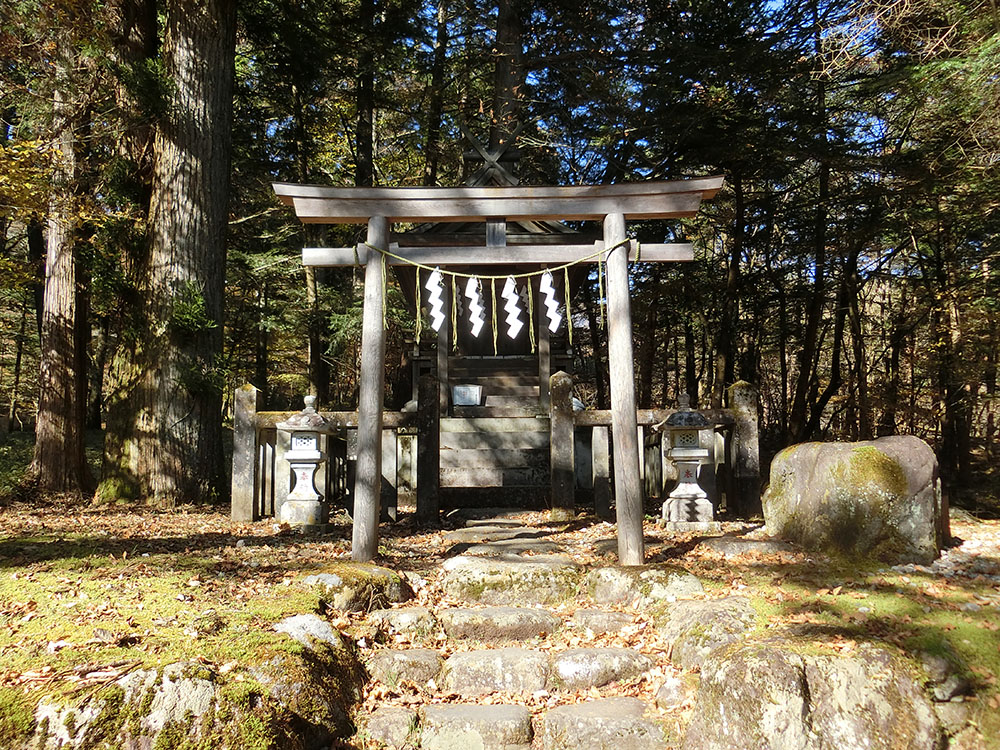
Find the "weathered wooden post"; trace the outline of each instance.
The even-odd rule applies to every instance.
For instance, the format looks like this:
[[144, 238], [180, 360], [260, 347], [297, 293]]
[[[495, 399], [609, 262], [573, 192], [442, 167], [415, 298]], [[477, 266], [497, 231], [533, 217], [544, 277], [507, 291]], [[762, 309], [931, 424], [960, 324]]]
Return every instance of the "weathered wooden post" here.
[[575, 461], [574, 416], [572, 402], [572, 391], [573, 385], [571, 376], [565, 372], [559, 371], [552, 375], [549, 382], [550, 404], [550, 450], [551, 500], [550, 519], [554, 521], [563, 521], [571, 519], [575, 516]]
[[759, 441], [758, 430], [758, 394], [753, 385], [745, 381], [739, 381], [730, 386], [727, 393], [729, 407], [733, 414], [735, 422], [732, 433], [734, 445], [732, 468], [735, 488], [735, 509], [738, 514], [745, 517], [761, 514]]
[[438, 379], [428, 373], [419, 379], [417, 423], [417, 467], [416, 518], [422, 522], [435, 522], [439, 521], [440, 501], [440, 416], [438, 399], [439, 391]]
[[[381, 253], [368, 249], [365, 275], [361, 361], [358, 412], [358, 454], [355, 485], [352, 548], [352, 560], [364, 562], [371, 561], [377, 549], [379, 510], [381, 483], [381, 458], [382, 418], [384, 387], [384, 259]], [[368, 221], [367, 245], [384, 250], [388, 250], [388, 223], [385, 217], [373, 216]]]
[[629, 247], [626, 241], [624, 214], [614, 213], [606, 216], [603, 226], [605, 246], [607, 250], [608, 341], [612, 416], [612, 436], [614, 445], [615, 491], [619, 562], [623, 565], [641, 565], [644, 559], [643, 538], [643, 491], [640, 471], [634, 381], [633, 347], [628, 276], [628, 257]]
[[258, 518], [257, 498], [258, 476], [256, 414], [261, 404], [261, 395], [259, 390], [250, 383], [237, 388], [234, 396], [233, 451], [231, 483], [231, 519], [236, 522], [252, 522]]

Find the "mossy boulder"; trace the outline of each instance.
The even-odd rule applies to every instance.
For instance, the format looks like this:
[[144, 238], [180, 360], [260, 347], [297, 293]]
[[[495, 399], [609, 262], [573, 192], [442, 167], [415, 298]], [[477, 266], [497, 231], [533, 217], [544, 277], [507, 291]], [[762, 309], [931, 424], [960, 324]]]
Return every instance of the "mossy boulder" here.
[[746, 747], [767, 750], [841, 750], [845, 748], [867, 748], [871, 750], [898, 750], [905, 748], [936, 750], [943, 739], [933, 707], [905, 664], [881, 647], [863, 646], [849, 657], [822, 653], [814, 644], [778, 640], [732, 646], [714, 651], [703, 663], [695, 712], [683, 744], [684, 750], [741, 750]]
[[378, 565], [359, 563], [340, 563], [331, 566], [319, 573], [308, 576], [303, 580], [303, 585], [315, 587], [319, 590], [325, 604], [334, 609], [348, 611], [369, 611], [386, 607], [390, 604], [407, 601], [413, 597], [413, 592], [406, 580], [396, 572]]
[[293, 634], [274, 633], [274, 642], [262, 648], [255, 663], [226, 666], [225, 670], [197, 662], [180, 662], [153, 669], [139, 669], [80, 697], [41, 700], [34, 714], [34, 733], [23, 750], [54, 750], [71, 747], [83, 750], [166, 750], [179, 747], [189, 750], [302, 750], [325, 747], [354, 733], [348, 714], [359, 703], [366, 675], [350, 643], [338, 635], [327, 634], [322, 627], [308, 623]]
[[894, 436], [856, 443], [806, 443], [792, 446], [778, 453], [771, 463], [770, 484], [761, 500], [768, 533], [813, 550], [853, 558], [870, 558], [893, 564], [908, 562], [928, 563], [937, 557], [948, 536], [947, 511], [943, 506], [936, 457], [928, 444], [913, 436]]

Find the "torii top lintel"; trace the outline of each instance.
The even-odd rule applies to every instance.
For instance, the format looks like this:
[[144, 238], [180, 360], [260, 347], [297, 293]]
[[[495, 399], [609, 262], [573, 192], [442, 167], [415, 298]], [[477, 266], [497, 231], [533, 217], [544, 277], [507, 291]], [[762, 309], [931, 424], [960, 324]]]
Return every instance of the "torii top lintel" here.
[[342, 188], [274, 182], [273, 189], [283, 203], [294, 207], [297, 215], [303, 223], [366, 223], [372, 216], [382, 216], [394, 222], [454, 222], [485, 221], [499, 217], [511, 220], [603, 220], [608, 214], [622, 214], [627, 219], [689, 218], [696, 214], [702, 200], [714, 197], [724, 183], [722, 175], [693, 179], [600, 185], [545, 187], [512, 186], [455, 188], [419, 187]]

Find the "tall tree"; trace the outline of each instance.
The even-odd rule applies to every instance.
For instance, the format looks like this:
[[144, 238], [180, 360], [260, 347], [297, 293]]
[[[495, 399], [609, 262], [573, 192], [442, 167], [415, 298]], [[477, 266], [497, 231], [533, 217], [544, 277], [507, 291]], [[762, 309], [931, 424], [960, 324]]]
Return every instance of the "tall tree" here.
[[41, 332], [41, 347], [36, 437], [31, 472], [40, 487], [48, 490], [81, 492], [91, 489], [92, 481], [85, 459], [84, 442], [87, 384], [86, 333], [88, 329], [86, 298], [81, 276], [81, 204], [80, 199], [82, 174], [80, 132], [86, 125], [86, 108], [80, 100], [75, 75], [83, 66], [67, 24], [57, 32], [54, 66], [53, 106], [54, 174], [49, 210], [45, 282]]
[[131, 478], [139, 495], [162, 506], [209, 499], [224, 494], [221, 418], [222, 391], [225, 381], [221, 367], [224, 277], [231, 138], [235, 40], [235, 0], [170, 0], [166, 5], [162, 64], [169, 83], [167, 101], [155, 135], [150, 213], [149, 275], [145, 292], [145, 315], [151, 333], [139, 355], [141, 370], [136, 387], [128, 396], [133, 419], [128, 449], [122, 452], [117, 476]]

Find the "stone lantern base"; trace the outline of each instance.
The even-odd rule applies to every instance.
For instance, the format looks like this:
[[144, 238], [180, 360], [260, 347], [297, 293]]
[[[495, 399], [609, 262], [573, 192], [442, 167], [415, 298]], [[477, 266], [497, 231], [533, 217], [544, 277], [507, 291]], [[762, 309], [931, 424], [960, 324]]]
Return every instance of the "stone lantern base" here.
[[304, 500], [286, 499], [281, 506], [279, 514], [279, 521], [290, 526], [296, 531], [318, 533], [327, 533], [333, 528], [328, 522], [328, 511], [325, 505], [318, 500]]
[[708, 452], [700, 448], [672, 448], [669, 454], [677, 467], [678, 477], [678, 484], [670, 493], [662, 507], [662, 518], [667, 523], [704, 523], [714, 521], [714, 509], [704, 490], [698, 484], [697, 475], [700, 462], [708, 456]]

